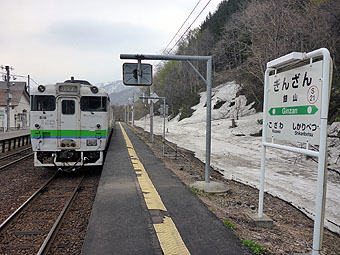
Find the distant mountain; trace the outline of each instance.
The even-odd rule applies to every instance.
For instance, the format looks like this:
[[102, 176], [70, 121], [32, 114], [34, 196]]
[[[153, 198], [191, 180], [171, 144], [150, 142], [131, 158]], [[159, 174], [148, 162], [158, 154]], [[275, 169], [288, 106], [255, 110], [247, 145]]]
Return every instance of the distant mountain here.
[[113, 93], [117, 93], [122, 91], [125, 90], [129, 89], [129, 87], [125, 86], [121, 80], [119, 80], [112, 82], [100, 83], [96, 84], [97, 87], [105, 89], [109, 94]]
[[117, 93], [113, 93], [109, 94], [110, 98], [112, 104], [117, 105], [123, 105], [128, 104], [129, 97], [130, 99], [131, 97], [130, 101], [131, 99], [130, 103], [132, 103], [132, 99], [134, 96], [134, 100], [137, 101], [139, 96], [141, 95], [141, 93], [140, 88], [136, 87], [132, 87], [130, 88]]
[[132, 101], [133, 95], [136, 101], [138, 97], [141, 93], [139, 87], [129, 86], [125, 86], [121, 80], [116, 81], [104, 83], [99, 83], [95, 85], [106, 90], [109, 95], [112, 104], [117, 105], [123, 105], [128, 104], [128, 101], [130, 97]]

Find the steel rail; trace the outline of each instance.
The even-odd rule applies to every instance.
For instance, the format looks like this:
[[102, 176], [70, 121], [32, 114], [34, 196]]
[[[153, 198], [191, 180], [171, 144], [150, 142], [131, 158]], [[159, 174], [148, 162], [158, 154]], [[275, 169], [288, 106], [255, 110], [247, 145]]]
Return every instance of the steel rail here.
[[83, 175], [78, 185], [74, 189], [68, 201], [64, 207], [61, 212], [50, 231], [48, 235], [41, 246], [37, 254], [38, 255], [40, 255], [47, 254], [52, 243], [55, 238], [60, 226], [64, 216], [65, 216], [74, 200], [77, 194], [80, 189], [80, 186], [83, 180], [85, 175]]
[[0, 167], [0, 171], [1, 171], [8, 167], [13, 165], [29, 157], [34, 155], [34, 153], [30, 153], [32, 154], [29, 154], [23, 157], [11, 162]]
[[20, 151], [9, 154], [4, 156], [0, 158], [0, 160], [3, 160], [13, 156], [21, 153], [28, 150], [33, 149], [30, 147], [25, 149], [24, 149]]
[[11, 223], [17, 218], [23, 209], [27, 207], [27, 205], [31, 203], [37, 196], [38, 194], [42, 192], [51, 181], [57, 176], [59, 172], [58, 172], [53, 176], [45, 183], [29, 198], [15, 211], [0, 225], [0, 234], [4, 232], [10, 224]]

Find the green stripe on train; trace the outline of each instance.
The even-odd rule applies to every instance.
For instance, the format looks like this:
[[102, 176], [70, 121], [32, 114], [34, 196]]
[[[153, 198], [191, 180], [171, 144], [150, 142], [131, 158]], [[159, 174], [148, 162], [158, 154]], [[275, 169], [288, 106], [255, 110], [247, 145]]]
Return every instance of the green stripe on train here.
[[88, 137], [106, 137], [108, 133], [108, 130], [97, 130], [93, 131], [87, 130], [30, 130], [31, 139], [32, 138], [55, 138], [66, 137], [64, 138], [71, 137], [79, 137], [83, 138]]

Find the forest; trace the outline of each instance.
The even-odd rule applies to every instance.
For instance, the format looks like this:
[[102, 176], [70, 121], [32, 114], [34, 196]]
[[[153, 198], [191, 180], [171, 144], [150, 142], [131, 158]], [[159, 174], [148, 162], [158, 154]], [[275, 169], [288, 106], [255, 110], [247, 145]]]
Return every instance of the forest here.
[[[329, 122], [340, 121], [340, 75], [339, 71], [340, 61], [340, 0], [230, 0], [221, 2], [218, 8], [213, 14], [209, 14], [199, 28], [189, 31], [178, 45], [174, 52], [170, 52], [171, 55], [184, 55], [213, 56], [213, 87], [229, 81], [235, 81], [242, 86], [241, 94], [247, 95], [248, 103], [255, 102], [254, 106], [257, 111], [262, 111], [263, 101], [264, 74], [267, 62], [292, 52], [309, 52], [319, 48], [327, 48], [330, 52], [333, 62], [333, 71], [331, 95], [329, 114]], [[180, 114], [180, 119], [188, 117], [193, 113], [191, 107], [199, 102], [199, 93], [206, 90], [206, 85], [186, 62], [174, 61], [168, 61], [160, 64], [154, 74], [154, 91], [160, 96], [165, 96], [168, 104], [170, 117]], [[192, 62], [204, 77], [206, 70], [206, 62]], [[142, 108], [137, 106], [136, 118], [142, 113]]]

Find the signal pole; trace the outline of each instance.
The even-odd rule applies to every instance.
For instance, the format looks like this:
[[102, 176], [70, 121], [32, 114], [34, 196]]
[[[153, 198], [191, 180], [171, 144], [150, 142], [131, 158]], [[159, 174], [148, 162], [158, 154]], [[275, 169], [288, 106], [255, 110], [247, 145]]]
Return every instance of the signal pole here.
[[132, 127], [134, 127], [134, 107], [135, 99], [134, 98], [135, 92], [133, 92], [132, 105], [132, 117], [131, 115], [132, 121]]
[[[150, 102], [150, 141], [152, 144], [154, 139], [153, 132], [153, 118], [154, 104], [152, 100]], [[152, 96], [154, 91], [154, 87], [152, 86], [150, 86], [150, 96]]]

